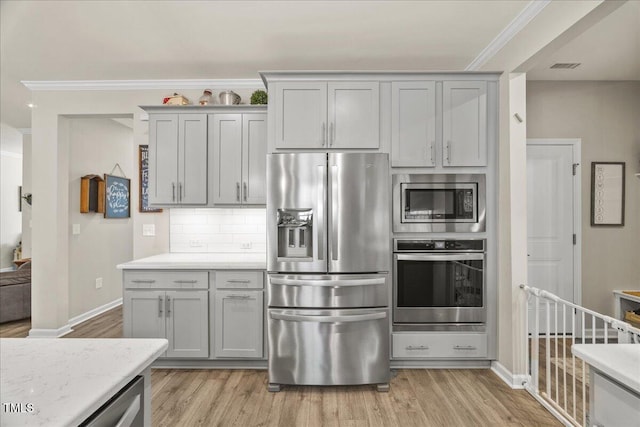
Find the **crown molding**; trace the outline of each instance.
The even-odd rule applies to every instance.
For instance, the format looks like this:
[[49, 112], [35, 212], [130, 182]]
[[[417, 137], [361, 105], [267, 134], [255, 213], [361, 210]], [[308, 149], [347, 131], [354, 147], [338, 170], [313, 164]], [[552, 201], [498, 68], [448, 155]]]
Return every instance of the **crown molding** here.
[[22, 84], [32, 91], [86, 91], [109, 90], [146, 90], [169, 89], [173, 90], [178, 89], [196, 89], [209, 88], [213, 90], [248, 89], [265, 88], [262, 79], [176, 79], [174, 80], [81, 80], [59, 81], [21, 81]]
[[465, 71], [476, 71], [497, 53], [549, 4], [553, 0], [532, 0], [527, 5], [479, 54], [465, 69]]

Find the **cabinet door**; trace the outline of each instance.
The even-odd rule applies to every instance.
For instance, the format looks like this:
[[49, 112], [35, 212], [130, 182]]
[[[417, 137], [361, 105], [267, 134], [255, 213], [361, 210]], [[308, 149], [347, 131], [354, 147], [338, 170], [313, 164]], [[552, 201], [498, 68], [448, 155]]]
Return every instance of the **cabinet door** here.
[[242, 173], [241, 169], [242, 157], [242, 114], [214, 114], [210, 116], [211, 124], [210, 136], [212, 141], [213, 153], [212, 152], [213, 170], [212, 184], [214, 189], [213, 204], [241, 204], [241, 192]]
[[379, 82], [336, 82], [328, 84], [328, 119], [329, 127], [328, 142], [329, 148], [379, 148]]
[[164, 318], [165, 306], [165, 295], [164, 291], [139, 291], [125, 291], [123, 302], [123, 330], [125, 338], [165, 338], [165, 322]]
[[326, 146], [327, 140], [327, 83], [301, 82], [281, 82], [276, 85], [275, 96], [275, 148], [321, 148]]
[[392, 82], [392, 133], [391, 137], [392, 167], [435, 167], [435, 142], [436, 138], [435, 123], [435, 82], [430, 81], [422, 82]]
[[178, 156], [178, 114], [154, 114], [149, 116], [149, 204], [174, 204], [178, 203], [177, 197], [178, 175], [178, 164], [177, 160]]
[[443, 82], [443, 166], [486, 166], [487, 162], [487, 105], [486, 82], [480, 81], [467, 82], [463, 81]]
[[214, 355], [218, 357], [232, 357], [261, 358], [263, 354], [263, 291], [216, 291], [215, 300], [215, 322]]
[[167, 357], [190, 358], [206, 358], [209, 354], [208, 337], [209, 333], [208, 312], [208, 291], [193, 291], [166, 291], [166, 335], [169, 342]]
[[242, 194], [243, 204], [266, 204], [266, 163], [267, 141], [267, 118], [266, 114], [243, 114], [242, 151], [242, 179], [243, 183]]
[[203, 114], [179, 114], [179, 125], [178, 174], [179, 178], [178, 187], [178, 200], [184, 204], [201, 204], [203, 205], [207, 203], [207, 117]]

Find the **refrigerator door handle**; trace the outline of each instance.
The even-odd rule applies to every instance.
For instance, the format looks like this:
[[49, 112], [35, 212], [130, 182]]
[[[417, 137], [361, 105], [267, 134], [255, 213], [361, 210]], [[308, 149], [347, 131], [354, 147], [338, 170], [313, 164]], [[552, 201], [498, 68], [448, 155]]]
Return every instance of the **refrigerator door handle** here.
[[299, 315], [275, 313], [271, 312], [270, 315], [271, 319], [288, 321], [303, 322], [330, 323], [349, 322], [357, 322], [368, 321], [387, 318], [387, 312], [380, 312], [358, 315], [333, 316], [319, 315]]
[[318, 213], [314, 220], [316, 223], [317, 260], [324, 260], [324, 213], [325, 199], [324, 182], [326, 181], [325, 170], [325, 165], [317, 165], [318, 173], [317, 198], [317, 209]]
[[331, 228], [331, 234], [330, 238], [331, 242], [331, 258], [334, 262], [338, 260], [338, 249], [339, 251], [338, 242], [338, 221], [334, 220], [338, 217], [338, 211], [339, 207], [336, 202], [339, 198], [338, 173], [338, 165], [332, 165], [331, 168]]
[[333, 280], [294, 279], [292, 279], [271, 277], [269, 280], [271, 284], [276, 285], [291, 286], [336, 287], [365, 286], [385, 285], [385, 277], [361, 279]]

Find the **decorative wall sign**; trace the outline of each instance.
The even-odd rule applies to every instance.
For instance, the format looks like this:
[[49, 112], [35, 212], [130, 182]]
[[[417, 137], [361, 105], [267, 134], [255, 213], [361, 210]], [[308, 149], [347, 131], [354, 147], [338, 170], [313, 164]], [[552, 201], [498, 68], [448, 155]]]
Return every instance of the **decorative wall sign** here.
[[130, 218], [130, 180], [123, 177], [105, 174], [106, 200], [104, 218]]
[[145, 213], [162, 212], [162, 209], [149, 207], [148, 189], [149, 179], [148, 163], [149, 159], [148, 145], [140, 145], [139, 148], [139, 189], [139, 211]]
[[592, 162], [591, 175], [591, 226], [620, 226], [624, 225], [625, 166], [625, 162]]

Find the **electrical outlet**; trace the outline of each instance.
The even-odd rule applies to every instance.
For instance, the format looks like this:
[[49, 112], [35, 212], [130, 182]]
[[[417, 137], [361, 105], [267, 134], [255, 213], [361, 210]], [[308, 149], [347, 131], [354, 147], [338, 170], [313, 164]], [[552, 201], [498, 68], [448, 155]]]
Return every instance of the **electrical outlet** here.
[[193, 239], [189, 241], [190, 247], [202, 247], [204, 246], [204, 242], [201, 240]]
[[143, 224], [142, 231], [142, 235], [145, 236], [155, 236], [155, 224]]
[[103, 284], [103, 278], [99, 277], [100, 278], [96, 278], [95, 282], [95, 286], [97, 290], [98, 289], [102, 288]]
[[72, 234], [75, 235], [79, 235], [80, 233], [80, 224], [72, 224]]
[[241, 244], [241, 249], [251, 249], [252, 247], [252, 243], [250, 242], [244, 242], [242, 243]]

